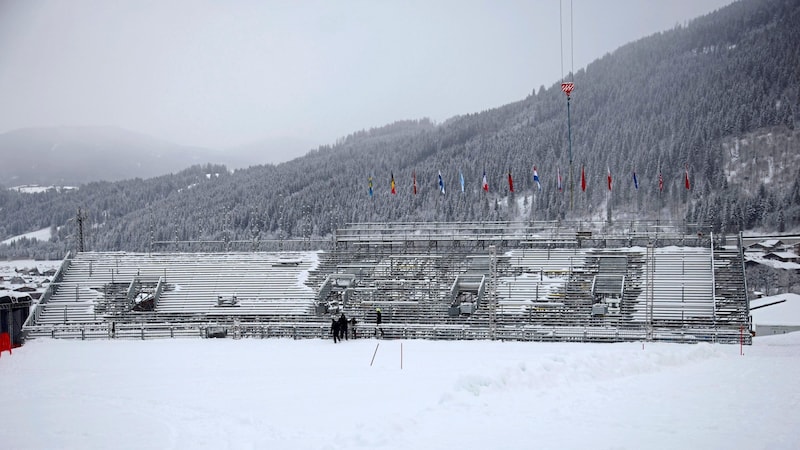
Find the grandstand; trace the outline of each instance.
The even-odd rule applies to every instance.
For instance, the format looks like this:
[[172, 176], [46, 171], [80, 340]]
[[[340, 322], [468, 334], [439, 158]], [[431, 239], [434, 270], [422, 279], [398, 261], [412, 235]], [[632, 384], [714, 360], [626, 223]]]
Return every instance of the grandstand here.
[[328, 337], [331, 317], [343, 312], [357, 321], [356, 330], [362, 337], [376, 334], [375, 308], [383, 310], [382, 334], [388, 338], [474, 339], [603, 342], [635, 340], [749, 342], [747, 329], [749, 312], [740, 245], [722, 246], [696, 227], [670, 227], [641, 223], [610, 230], [596, 224], [486, 222], [482, 223], [361, 223], [338, 230], [327, 251], [286, 252], [154, 253], [86, 252], [66, 257], [54, 281], [24, 325], [27, 337], [139, 338], [189, 336], [280, 337]]

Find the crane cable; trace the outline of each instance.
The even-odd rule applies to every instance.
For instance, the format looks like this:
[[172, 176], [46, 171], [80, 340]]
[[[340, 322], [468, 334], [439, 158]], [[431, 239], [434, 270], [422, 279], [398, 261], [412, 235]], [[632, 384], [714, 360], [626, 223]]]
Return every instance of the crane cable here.
[[560, 36], [560, 49], [561, 71], [561, 82], [564, 83], [564, 74], [563, 51], [563, 21], [562, 4], [561, 0], [559, 0], [559, 14]]
[[570, 94], [574, 87], [574, 29], [572, 15], [573, 7], [572, 0], [570, 0], [570, 32], [571, 60], [570, 83], [564, 82], [563, 61], [563, 14], [562, 1], [559, 0], [560, 45], [562, 78], [561, 89], [567, 96], [568, 147], [569, 157], [569, 175], [570, 197], [570, 210], [572, 210], [574, 205], [573, 163], [571, 139], [570, 101]]
[[570, 38], [570, 42], [571, 50], [570, 48], [571, 56], [571, 70], [570, 75], [571, 73], [570, 81], [574, 82], [574, 37], [573, 14], [573, 5], [572, 0], [570, 0], [570, 31], [571, 35]]
[[[570, 58], [571, 56], [570, 81], [574, 81], [574, 37], [573, 14], [573, 2], [570, 0]], [[560, 37], [560, 51], [561, 73], [561, 83], [565, 81], [564, 71], [563, 40], [563, 14], [562, 1], [559, 0], [559, 15]]]

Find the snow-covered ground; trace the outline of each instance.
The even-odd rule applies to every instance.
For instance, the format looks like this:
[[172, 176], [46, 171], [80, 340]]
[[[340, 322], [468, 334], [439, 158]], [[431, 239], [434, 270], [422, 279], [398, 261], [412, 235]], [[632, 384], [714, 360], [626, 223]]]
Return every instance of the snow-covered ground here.
[[0, 358], [0, 382], [5, 386], [0, 414], [0, 446], [10, 449], [351, 449], [646, 449], [797, 449], [800, 422], [800, 332], [760, 338], [740, 356], [739, 345], [521, 343], [517, 342], [379, 341], [368, 339], [340, 343], [318, 340], [232, 340], [74, 341], [34, 340]]
[[[751, 311], [754, 325], [779, 325], [800, 326], [800, 295], [792, 293], [786, 293], [752, 300], [750, 303], [750, 308], [758, 308]], [[756, 307], [768, 304], [772, 305], [760, 308]], [[781, 301], [782, 303], [772, 304]]]
[[0, 245], [4, 244], [9, 245], [23, 238], [34, 239], [40, 241], [49, 241], [52, 236], [51, 228], [50, 227], [37, 230], [32, 232], [26, 233], [8, 238], [2, 241], [0, 241]]
[[59, 192], [64, 192], [62, 191], [77, 189], [77, 187], [69, 186], [50, 186], [28, 185], [22, 185], [9, 188], [10, 190], [14, 190], [21, 193], [30, 194], [41, 193], [46, 192], [53, 189]]

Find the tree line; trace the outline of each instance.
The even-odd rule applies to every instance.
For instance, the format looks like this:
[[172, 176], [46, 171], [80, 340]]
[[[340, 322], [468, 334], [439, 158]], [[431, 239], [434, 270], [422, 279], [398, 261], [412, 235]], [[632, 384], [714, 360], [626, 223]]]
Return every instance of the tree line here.
[[[222, 165], [198, 165], [173, 175], [108, 183], [89, 183], [73, 191], [29, 194], [0, 190], [0, 238], [49, 227], [55, 236], [51, 242], [20, 241], [0, 248], [2, 257], [59, 257], [75, 246], [75, 218], [78, 207], [87, 214], [89, 249], [145, 251], [153, 241], [278, 239], [284, 237], [324, 237], [345, 223], [371, 221], [531, 220], [636, 218], [692, 221], [710, 225], [715, 231], [732, 232], [760, 227], [782, 231], [800, 226], [800, 173], [791, 165], [775, 164], [771, 177], [742, 174], [747, 161], [732, 157], [732, 148], [769, 134], [771, 140], [750, 149], [751, 153], [774, 152], [778, 159], [800, 154], [796, 138], [800, 97], [800, 3], [786, 0], [749, 0], [735, 3], [684, 25], [626, 45], [568, 76], [575, 84], [571, 102], [573, 168], [570, 177], [567, 141], [566, 99], [558, 84], [535, 89], [523, 100], [481, 112], [457, 116], [438, 124], [426, 119], [399, 121], [380, 128], [359, 131], [289, 162], [230, 171]], [[448, 177], [448, 193], [442, 196], [436, 184], [439, 170]], [[489, 194], [480, 190], [480, 177], [484, 171], [491, 175]], [[539, 192], [532, 179], [531, 167], [536, 164], [544, 187]], [[580, 167], [584, 167], [591, 185], [584, 193], [580, 188]], [[609, 194], [603, 183], [609, 168], [613, 171], [615, 187]], [[469, 187], [461, 194], [458, 173], [470, 174]], [[394, 174], [400, 193], [389, 194], [389, 174]], [[511, 168], [516, 192], [509, 192], [505, 178]], [[374, 175], [376, 194], [369, 198], [368, 176]], [[417, 174], [418, 195], [410, 195], [412, 174]], [[563, 176], [564, 191], [555, 188], [557, 170]], [[687, 166], [693, 187], [688, 191], [683, 184]], [[630, 178], [635, 170], [641, 184], [637, 191]], [[663, 190], [657, 185], [658, 173], [663, 174]]]

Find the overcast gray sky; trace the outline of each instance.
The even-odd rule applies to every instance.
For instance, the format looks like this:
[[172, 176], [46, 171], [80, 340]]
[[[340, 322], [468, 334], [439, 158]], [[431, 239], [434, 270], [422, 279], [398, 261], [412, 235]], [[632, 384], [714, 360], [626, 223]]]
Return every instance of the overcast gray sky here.
[[[181, 144], [220, 148], [237, 146], [268, 138], [300, 138], [315, 146], [328, 143], [357, 130], [383, 125], [397, 120], [427, 117], [439, 122], [458, 114], [472, 113], [522, 99], [541, 85], [549, 86], [561, 78], [559, 0], [284, 1], [152, 0], [0, 0], [0, 132], [29, 126], [106, 125], [122, 127]], [[731, 0], [573, 0], [574, 66], [576, 70], [625, 43], [674, 26], [728, 4]], [[571, 67], [569, 0], [562, 0], [565, 71]]]

